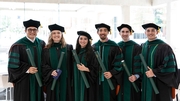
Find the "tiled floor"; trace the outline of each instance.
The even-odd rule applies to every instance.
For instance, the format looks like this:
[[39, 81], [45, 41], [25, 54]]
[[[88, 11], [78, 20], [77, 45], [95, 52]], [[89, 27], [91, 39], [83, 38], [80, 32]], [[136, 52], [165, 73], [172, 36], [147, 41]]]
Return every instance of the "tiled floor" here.
[[[13, 94], [13, 89], [11, 88], [3, 89], [5, 88], [0, 88], [0, 101], [13, 101], [12, 98], [13, 100], [12, 92]], [[173, 101], [180, 101], [180, 87], [179, 85], [179, 89], [176, 90], [176, 92], [178, 96], [179, 100], [174, 99]], [[8, 95], [6, 98], [6, 93]], [[8, 92], [6, 92], [7, 89]], [[10, 94], [11, 92], [11, 96]]]

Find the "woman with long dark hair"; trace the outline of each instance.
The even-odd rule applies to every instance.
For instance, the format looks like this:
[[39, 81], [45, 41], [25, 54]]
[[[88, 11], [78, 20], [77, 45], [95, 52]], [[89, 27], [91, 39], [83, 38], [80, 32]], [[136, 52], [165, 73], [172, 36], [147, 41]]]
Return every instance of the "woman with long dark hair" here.
[[[76, 33], [80, 36], [77, 39], [76, 47], [75, 51], [76, 50], [78, 57], [81, 63], [79, 64], [78, 65], [75, 61], [74, 64], [74, 82], [75, 100], [73, 101], [97, 101], [96, 98], [97, 100], [96, 88], [98, 83], [97, 82], [98, 63], [95, 55], [91, 46], [91, 43], [92, 39], [90, 35], [87, 32], [83, 31], [79, 31]], [[86, 79], [87, 77], [87, 81], [89, 84], [89, 88], [86, 87], [81, 74], [80, 72], [84, 72]]]

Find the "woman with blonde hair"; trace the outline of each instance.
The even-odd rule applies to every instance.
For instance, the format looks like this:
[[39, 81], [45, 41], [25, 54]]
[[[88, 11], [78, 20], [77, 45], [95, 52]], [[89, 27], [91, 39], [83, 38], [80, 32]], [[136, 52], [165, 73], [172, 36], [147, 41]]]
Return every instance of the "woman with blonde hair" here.
[[[74, 67], [72, 65], [72, 54], [71, 50], [73, 49], [73, 46], [68, 44], [67, 45], [63, 36], [63, 32], [65, 32], [64, 27], [61, 26], [56, 24], [54, 24], [48, 26], [51, 33], [48, 40], [48, 44], [46, 46], [43, 50], [42, 59], [42, 65], [43, 79], [46, 89], [46, 101], [71, 101], [73, 100], [71, 83], [72, 81], [72, 69], [70, 68]], [[61, 56], [62, 54], [63, 56], [61, 63], [59, 63], [59, 60]], [[61, 64], [60, 66], [57, 64]], [[53, 82], [56, 81], [56, 83]], [[63, 54], [64, 52], [64, 56]]]

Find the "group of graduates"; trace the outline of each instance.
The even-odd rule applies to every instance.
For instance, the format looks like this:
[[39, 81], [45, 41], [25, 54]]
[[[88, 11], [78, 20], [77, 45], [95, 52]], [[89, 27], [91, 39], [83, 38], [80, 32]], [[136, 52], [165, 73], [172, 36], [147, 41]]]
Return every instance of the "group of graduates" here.
[[14, 101], [87, 101], [173, 101], [172, 89], [177, 89], [179, 84], [178, 81], [178, 70], [175, 56], [171, 47], [162, 40], [157, 38], [157, 35], [161, 27], [153, 23], [148, 23], [141, 26], [145, 29], [145, 33], [147, 37], [147, 41], [140, 45], [129, 38], [134, 32], [130, 25], [126, 24], [120, 25], [117, 29], [123, 40], [117, 43], [107, 37], [111, 29], [109, 25], [102, 23], [95, 24], [95, 28], [97, 29], [97, 35], [99, 35], [99, 40], [92, 45], [91, 44], [92, 38], [90, 34], [85, 31], [77, 31], [78, 38], [77, 39], [75, 49], [71, 44], [67, 44], [63, 35], [65, 31], [64, 27], [56, 24], [52, 24], [48, 26], [50, 33], [47, 45], [42, 39], [36, 38], [38, 31], [41, 22], [31, 19], [23, 22], [25, 29], [26, 36], [18, 40], [10, 47], [9, 54], [8, 68], [9, 82], [13, 83], [14, 89]]

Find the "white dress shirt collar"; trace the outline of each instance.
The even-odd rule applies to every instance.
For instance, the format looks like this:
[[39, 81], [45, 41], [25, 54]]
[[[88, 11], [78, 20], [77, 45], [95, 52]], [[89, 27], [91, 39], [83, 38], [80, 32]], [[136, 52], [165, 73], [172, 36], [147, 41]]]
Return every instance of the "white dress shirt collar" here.
[[35, 40], [35, 37], [33, 40], [29, 38], [26, 36], [26, 38], [32, 42], [33, 44]]

